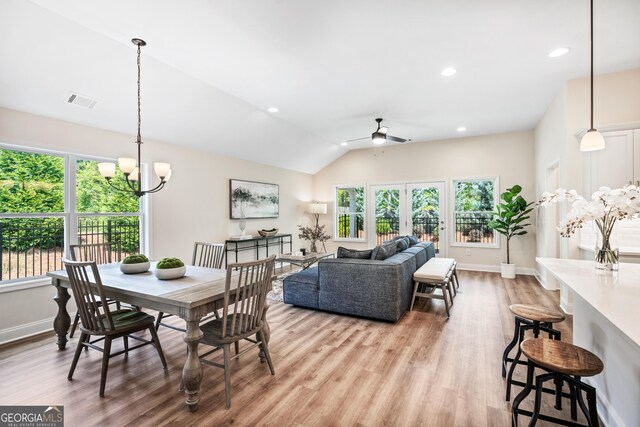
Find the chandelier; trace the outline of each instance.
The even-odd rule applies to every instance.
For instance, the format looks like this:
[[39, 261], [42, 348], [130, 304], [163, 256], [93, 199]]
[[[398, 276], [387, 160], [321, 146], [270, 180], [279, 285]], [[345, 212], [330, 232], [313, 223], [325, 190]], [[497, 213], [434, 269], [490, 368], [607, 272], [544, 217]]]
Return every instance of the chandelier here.
[[155, 187], [148, 190], [142, 190], [141, 179], [141, 147], [142, 143], [140, 130], [141, 122], [140, 67], [141, 47], [146, 45], [146, 41], [136, 38], [131, 40], [133, 44], [137, 46], [137, 137], [135, 142], [137, 145], [137, 160], [132, 158], [118, 158], [118, 165], [125, 177], [126, 183], [126, 187], [120, 187], [113, 184], [112, 179], [115, 175], [116, 163], [106, 162], [97, 163], [101, 175], [105, 178], [110, 186], [119, 191], [127, 192], [131, 192], [138, 198], [146, 194], [160, 191], [170, 179], [171, 175], [171, 168], [169, 163], [158, 162], [154, 163], [154, 170], [161, 182]]

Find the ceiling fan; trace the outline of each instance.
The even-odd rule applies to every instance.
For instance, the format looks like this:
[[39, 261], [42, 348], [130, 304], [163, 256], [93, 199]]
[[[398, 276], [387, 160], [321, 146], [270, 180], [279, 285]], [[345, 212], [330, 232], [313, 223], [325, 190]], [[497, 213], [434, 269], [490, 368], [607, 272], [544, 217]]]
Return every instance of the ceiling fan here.
[[[377, 123], [377, 128], [371, 135], [371, 141], [375, 144], [379, 145], [384, 143], [388, 141], [403, 143], [412, 140], [397, 137], [388, 134], [388, 127], [384, 126], [381, 126], [382, 118], [376, 118], [375, 120]], [[360, 140], [369, 139], [369, 137], [365, 137], [347, 140], [347, 142], [359, 141]]]

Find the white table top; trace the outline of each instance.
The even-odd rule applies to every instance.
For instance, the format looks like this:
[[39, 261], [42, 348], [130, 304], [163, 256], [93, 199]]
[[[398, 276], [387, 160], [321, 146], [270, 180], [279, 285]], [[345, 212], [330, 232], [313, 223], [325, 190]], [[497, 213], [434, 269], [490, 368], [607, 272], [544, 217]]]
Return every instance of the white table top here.
[[564, 283], [621, 331], [623, 335], [640, 347], [640, 264], [620, 263], [618, 272], [596, 270], [594, 261], [546, 258], [536, 258], [537, 262], [543, 266], [559, 280]]

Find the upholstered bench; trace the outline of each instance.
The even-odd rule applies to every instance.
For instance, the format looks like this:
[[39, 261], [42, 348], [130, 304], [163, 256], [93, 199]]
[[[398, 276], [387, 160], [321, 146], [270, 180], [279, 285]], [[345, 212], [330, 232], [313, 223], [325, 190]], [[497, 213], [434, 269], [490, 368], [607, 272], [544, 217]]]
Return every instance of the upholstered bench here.
[[[452, 279], [456, 273], [456, 260], [449, 258], [434, 258], [430, 259], [414, 273], [413, 277], [414, 281], [414, 287], [410, 310], [412, 310], [416, 297], [421, 297], [439, 299], [444, 300], [447, 317], [450, 315], [449, 309], [453, 302], [453, 294], [456, 286], [452, 283]], [[442, 293], [441, 295], [434, 294], [436, 289], [440, 289]]]

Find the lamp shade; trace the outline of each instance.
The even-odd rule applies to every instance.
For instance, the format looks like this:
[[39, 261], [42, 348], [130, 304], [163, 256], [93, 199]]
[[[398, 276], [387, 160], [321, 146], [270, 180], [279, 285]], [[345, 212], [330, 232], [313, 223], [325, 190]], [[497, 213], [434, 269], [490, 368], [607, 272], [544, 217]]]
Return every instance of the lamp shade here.
[[325, 203], [311, 203], [309, 206], [309, 213], [316, 214], [326, 214], [327, 212], [327, 204]]
[[118, 158], [118, 164], [121, 170], [124, 174], [131, 174], [136, 167], [136, 160], [131, 158]]
[[132, 171], [130, 175], [129, 180], [134, 182], [137, 181], [138, 181], [138, 177], [139, 171], [138, 167], [135, 167], [133, 171]]
[[168, 174], [171, 168], [169, 163], [160, 162], [156, 162], [155, 164], [154, 162], [154, 170], [156, 174], [159, 178], [165, 178]]
[[605, 141], [601, 133], [594, 129], [590, 129], [582, 138], [580, 144], [580, 151], [584, 151], [584, 152], [600, 150], [605, 148]]
[[105, 162], [101, 162], [99, 163], [98, 164], [98, 168], [101, 175], [105, 178], [112, 178], [115, 174], [115, 170], [116, 166], [115, 163]]

